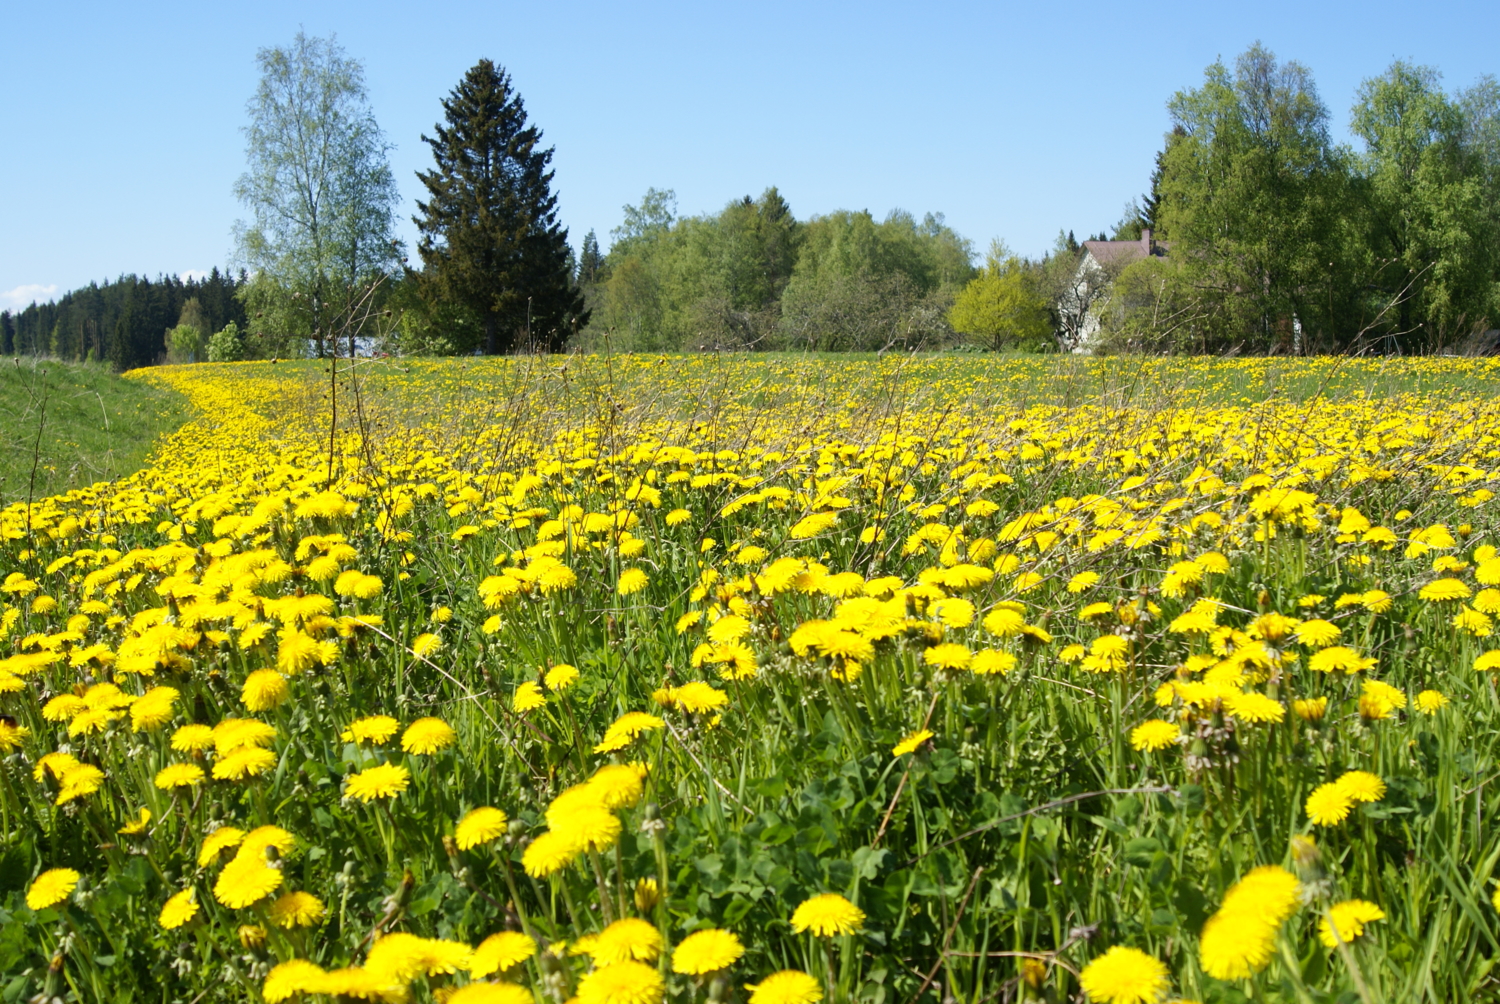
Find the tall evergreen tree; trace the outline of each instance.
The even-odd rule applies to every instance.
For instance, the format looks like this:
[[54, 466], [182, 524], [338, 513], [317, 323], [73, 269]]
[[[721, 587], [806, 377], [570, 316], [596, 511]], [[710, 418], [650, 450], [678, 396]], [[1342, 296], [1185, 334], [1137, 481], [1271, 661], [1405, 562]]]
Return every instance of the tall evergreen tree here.
[[603, 261], [595, 231], [591, 229], [584, 237], [578, 272], [578, 280], [581, 285], [587, 285], [597, 283], [601, 277], [600, 272]]
[[558, 349], [573, 330], [587, 321], [583, 298], [574, 281], [566, 230], [556, 222], [556, 196], [551, 192], [553, 148], [540, 149], [541, 131], [528, 125], [523, 103], [504, 69], [485, 58], [471, 68], [442, 104], [446, 121], [435, 126], [435, 137], [421, 137], [433, 150], [435, 169], [417, 174], [430, 196], [414, 219], [422, 235], [418, 247], [424, 268], [420, 281], [428, 298], [462, 306], [482, 320], [487, 354], [513, 349], [522, 337], [532, 346]]

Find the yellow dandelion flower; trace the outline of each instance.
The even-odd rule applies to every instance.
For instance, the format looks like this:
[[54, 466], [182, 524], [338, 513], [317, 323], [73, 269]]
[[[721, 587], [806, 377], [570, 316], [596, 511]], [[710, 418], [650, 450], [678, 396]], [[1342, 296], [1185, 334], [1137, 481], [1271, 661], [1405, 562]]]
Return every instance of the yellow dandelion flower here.
[[340, 738], [346, 742], [366, 743], [381, 745], [389, 741], [399, 729], [399, 722], [393, 717], [386, 715], [373, 715], [354, 720], [348, 729], [341, 733]]
[[278, 758], [272, 751], [255, 747], [243, 747], [233, 751], [215, 763], [212, 770], [212, 777], [216, 780], [239, 780], [260, 775], [274, 766]]
[[816, 1004], [823, 999], [823, 992], [819, 981], [809, 974], [798, 970], [782, 970], [767, 976], [757, 984], [746, 984], [746, 989], [750, 991], [749, 1004]]
[[262, 669], [251, 672], [243, 684], [241, 698], [246, 707], [253, 712], [270, 711], [280, 706], [289, 697], [289, 689], [286, 677], [275, 669]]
[[1450, 702], [1449, 698], [1437, 690], [1428, 689], [1419, 693], [1414, 702], [1417, 709], [1424, 715], [1433, 715], [1447, 706]]
[[640, 801], [644, 790], [645, 771], [644, 766], [635, 764], [606, 764], [598, 769], [585, 785], [586, 790], [605, 808], [612, 811], [633, 807]]
[[1217, 979], [1226, 980], [1245, 979], [1265, 968], [1271, 957], [1276, 933], [1298, 904], [1300, 887], [1296, 877], [1282, 867], [1268, 865], [1252, 869], [1226, 893], [1223, 904], [1204, 926], [1200, 938], [1200, 957], [1205, 972]]
[[1380, 681], [1366, 680], [1363, 685], [1359, 704], [1361, 716], [1368, 720], [1382, 720], [1390, 717], [1393, 712], [1406, 706], [1407, 700], [1404, 692]]
[[404, 732], [401, 741], [401, 747], [405, 752], [422, 755], [427, 755], [449, 748], [456, 742], [457, 736], [455, 731], [442, 719], [434, 717], [424, 717], [413, 722]]
[[499, 809], [486, 806], [471, 809], [457, 825], [455, 832], [455, 842], [460, 850], [466, 850], [493, 841], [506, 833], [508, 821], [506, 813]]
[[154, 783], [157, 788], [165, 790], [192, 786], [201, 783], [205, 777], [205, 773], [201, 767], [193, 764], [180, 763], [168, 765], [155, 775]]
[[316, 991], [335, 998], [342, 997], [358, 1000], [371, 1000], [397, 1002], [406, 998], [406, 989], [401, 982], [394, 980], [387, 974], [372, 972], [368, 968], [346, 967], [327, 972], [316, 983]]
[[283, 894], [274, 901], [267, 910], [267, 918], [281, 928], [307, 927], [314, 926], [321, 922], [326, 912], [326, 907], [320, 899], [306, 892], [298, 891]]
[[303, 993], [320, 993], [325, 983], [326, 973], [322, 968], [307, 960], [293, 960], [276, 965], [267, 973], [262, 986], [262, 997], [269, 1004], [279, 1004]]
[[1331, 622], [1321, 619], [1312, 619], [1303, 622], [1296, 627], [1295, 635], [1298, 641], [1305, 646], [1320, 648], [1330, 645], [1341, 637], [1341, 629]]
[[349, 776], [345, 791], [346, 797], [355, 798], [367, 804], [374, 799], [393, 797], [408, 789], [410, 782], [410, 772], [403, 766], [388, 763], [380, 764]]
[[152, 815], [149, 809], [141, 807], [136, 818], [121, 826], [117, 831], [121, 835], [133, 836], [144, 833]]
[[547, 670], [544, 679], [546, 688], [554, 692], [560, 692], [565, 690], [578, 680], [580, 673], [574, 666], [560, 662]]
[[1176, 745], [1181, 734], [1181, 727], [1173, 722], [1160, 719], [1149, 720], [1134, 728], [1130, 734], [1131, 747], [1137, 751], [1153, 752]]
[[197, 862], [200, 868], [207, 868], [223, 850], [241, 845], [245, 835], [244, 831], [234, 827], [222, 826], [208, 834], [205, 838], [199, 852]]
[[470, 976], [476, 980], [508, 970], [534, 956], [537, 951], [537, 944], [532, 938], [521, 932], [505, 931], [489, 936], [475, 948], [469, 968]]
[[1336, 825], [1343, 822], [1348, 816], [1353, 804], [1351, 797], [1336, 783], [1325, 783], [1316, 788], [1306, 800], [1305, 809], [1310, 821], [1315, 825], [1322, 826]]
[[1419, 599], [1433, 603], [1454, 601], [1468, 598], [1472, 593], [1471, 589], [1465, 583], [1458, 579], [1450, 577], [1434, 581], [1422, 587], [1418, 592]]
[[171, 746], [174, 751], [185, 753], [202, 752], [214, 747], [213, 729], [209, 726], [201, 724], [190, 724], [178, 728], [173, 734], [171, 741]]
[[1229, 695], [1224, 702], [1225, 711], [1238, 720], [1251, 723], [1278, 723], [1283, 720], [1285, 713], [1284, 705], [1265, 695], [1257, 692], [1244, 692]]
[[892, 755], [897, 757], [914, 752], [929, 740], [934, 737], [935, 733], [928, 729], [922, 729], [911, 732], [892, 748]]
[[570, 843], [582, 849], [603, 850], [614, 845], [618, 841], [622, 828], [619, 819], [600, 804], [585, 804], [572, 805], [566, 812], [558, 813], [549, 810], [548, 818], [554, 832]]
[[1261, 971], [1269, 964], [1279, 924], [1269, 923], [1266, 918], [1242, 911], [1220, 911], [1211, 916], [1205, 924], [1200, 935], [1200, 957], [1203, 971], [1217, 979], [1226, 980], [1246, 979]]
[[270, 866], [257, 855], [240, 855], [231, 860], [220, 873], [214, 887], [215, 898], [224, 906], [234, 909], [247, 907], [263, 899], [280, 887], [284, 878], [280, 869]]
[[1308, 668], [1315, 671], [1331, 673], [1341, 671], [1347, 674], [1351, 674], [1374, 667], [1376, 659], [1360, 657], [1357, 652], [1345, 646], [1331, 646], [1315, 653], [1308, 659]]
[[546, 698], [541, 688], [537, 683], [530, 681], [525, 681], [518, 686], [513, 696], [512, 705], [514, 711], [523, 714], [544, 706], [546, 702]]
[[226, 718], [213, 727], [211, 735], [215, 751], [222, 756], [243, 748], [269, 746], [276, 734], [274, 727], [256, 719]]
[[181, 694], [175, 688], [161, 686], [152, 688], [130, 706], [130, 715], [133, 731], [155, 731], [165, 726], [175, 715], [174, 704]]
[[964, 670], [970, 666], [973, 656], [970, 650], [962, 644], [954, 643], [942, 643], [924, 650], [923, 660], [927, 665], [950, 670]]
[[72, 868], [54, 868], [43, 872], [34, 879], [28, 888], [25, 899], [27, 906], [33, 910], [41, 910], [62, 902], [71, 894], [81, 880], [81, 874]]
[[599, 967], [591, 971], [580, 980], [577, 991], [577, 1004], [660, 1004], [664, 995], [664, 981], [657, 969], [642, 962], [627, 960]]
[[1327, 948], [1335, 948], [1340, 941], [1346, 944], [1363, 935], [1365, 924], [1386, 918], [1384, 911], [1375, 904], [1364, 900], [1355, 899], [1341, 902], [1329, 907], [1328, 915], [1319, 920], [1319, 939]]
[[667, 696], [670, 703], [694, 714], [701, 714], [710, 712], [726, 706], [729, 700], [728, 694], [700, 681], [692, 681], [679, 687], [669, 688]]
[[1293, 710], [1297, 717], [1305, 721], [1320, 721], [1325, 717], [1329, 699], [1325, 696], [1314, 698], [1298, 699], [1293, 701]]
[[649, 578], [644, 570], [633, 567], [623, 570], [620, 574], [617, 584], [617, 593], [622, 596], [635, 594], [645, 589], [649, 583]]
[[1017, 663], [1016, 657], [1011, 653], [993, 649], [983, 649], [975, 653], [968, 669], [976, 675], [1003, 675], [1014, 669]]
[[675, 973], [693, 976], [703, 976], [729, 968], [744, 955], [745, 949], [738, 937], [731, 932], [714, 928], [705, 928], [694, 932], [683, 939], [673, 951], [672, 968]]
[[818, 936], [846, 935], [858, 932], [863, 929], [866, 914], [841, 895], [829, 893], [814, 896], [800, 904], [793, 913], [790, 924], [794, 933], [808, 931]]
[[20, 726], [7, 721], [0, 720], [0, 754], [9, 754], [20, 748], [23, 742], [30, 734], [30, 729], [24, 726]]
[[555, 831], [548, 831], [539, 835], [528, 844], [523, 852], [522, 863], [524, 871], [533, 878], [544, 878], [562, 870], [574, 861], [586, 848], [569, 835]]
[[54, 804], [62, 805], [74, 800], [97, 792], [102, 785], [105, 775], [102, 769], [90, 764], [78, 764], [66, 768], [59, 778], [59, 792]]
[[1067, 592], [1075, 594], [1083, 592], [1097, 584], [1101, 578], [1098, 572], [1086, 571], [1072, 576], [1066, 586]]
[[1347, 771], [1333, 783], [1350, 799], [1359, 802], [1374, 802], [1382, 800], [1386, 792], [1386, 785], [1378, 775], [1362, 770]]
[[664, 719], [642, 712], [627, 712], [610, 725], [601, 741], [594, 748], [594, 753], [608, 753], [625, 748], [640, 735], [646, 732], [663, 729], [665, 725]]
[[191, 921], [199, 911], [200, 907], [196, 900], [195, 889], [189, 888], [180, 891], [168, 898], [159, 913], [158, 922], [163, 929], [171, 930], [179, 928]]
[[447, 975], [468, 969], [472, 962], [472, 949], [464, 943], [438, 938], [424, 938], [405, 932], [395, 932], [379, 937], [371, 947], [363, 969], [386, 983], [399, 985], [421, 976]]
[[513, 983], [481, 983], [468, 984], [455, 990], [444, 998], [444, 1004], [537, 1004], [537, 999], [532, 991]]
[[629, 960], [652, 962], [659, 956], [663, 943], [662, 935], [651, 923], [638, 918], [624, 918], [610, 924], [600, 932], [593, 948], [592, 955], [596, 965], [602, 965]]
[[654, 878], [642, 878], [637, 880], [633, 894], [633, 900], [638, 911], [642, 913], [647, 913], [654, 909], [660, 899], [660, 888]]
[[1079, 975], [1080, 986], [1090, 999], [1105, 1004], [1158, 1004], [1164, 997], [1170, 986], [1168, 968], [1156, 958], [1133, 948], [1116, 945], [1090, 962]]

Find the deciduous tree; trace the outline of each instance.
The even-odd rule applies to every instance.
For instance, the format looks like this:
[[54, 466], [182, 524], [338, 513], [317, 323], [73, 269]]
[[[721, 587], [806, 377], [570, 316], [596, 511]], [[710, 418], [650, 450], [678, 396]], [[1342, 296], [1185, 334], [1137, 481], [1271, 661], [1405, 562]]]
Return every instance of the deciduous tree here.
[[290, 46], [261, 49], [257, 56], [262, 78], [249, 107], [250, 121], [246, 128], [248, 167], [235, 186], [236, 195], [251, 212], [252, 220], [236, 224], [239, 258], [257, 276], [243, 292], [262, 334], [275, 339], [312, 338], [319, 355], [327, 350], [329, 336], [346, 329], [364, 290], [392, 267], [397, 256], [392, 236], [393, 210], [400, 198], [386, 159], [390, 148], [375, 121], [368, 100], [361, 63], [348, 57], [334, 39], [309, 38], [300, 31]]

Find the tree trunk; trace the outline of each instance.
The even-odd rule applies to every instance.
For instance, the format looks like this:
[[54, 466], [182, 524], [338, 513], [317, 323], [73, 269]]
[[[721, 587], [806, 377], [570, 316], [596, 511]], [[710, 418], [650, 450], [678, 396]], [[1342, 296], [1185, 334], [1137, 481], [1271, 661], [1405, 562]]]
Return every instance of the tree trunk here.
[[486, 354], [491, 355], [496, 355], [498, 350], [497, 337], [497, 315], [494, 311], [486, 313], [485, 318]]

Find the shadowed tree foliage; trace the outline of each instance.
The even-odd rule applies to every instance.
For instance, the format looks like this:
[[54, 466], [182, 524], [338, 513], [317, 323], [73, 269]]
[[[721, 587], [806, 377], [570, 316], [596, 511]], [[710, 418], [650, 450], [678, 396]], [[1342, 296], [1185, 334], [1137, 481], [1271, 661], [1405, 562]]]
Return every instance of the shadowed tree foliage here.
[[432, 149], [435, 169], [417, 174], [429, 194], [414, 220], [422, 234], [418, 248], [424, 268], [420, 280], [425, 299], [435, 306], [459, 307], [477, 317], [483, 332], [483, 350], [491, 355], [520, 347], [555, 350], [589, 317], [575, 282], [566, 229], [556, 222], [556, 196], [551, 192], [553, 148], [540, 148], [541, 131], [528, 124], [524, 106], [504, 69], [485, 58], [475, 65], [442, 103], [444, 118], [424, 140]]

